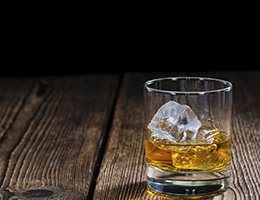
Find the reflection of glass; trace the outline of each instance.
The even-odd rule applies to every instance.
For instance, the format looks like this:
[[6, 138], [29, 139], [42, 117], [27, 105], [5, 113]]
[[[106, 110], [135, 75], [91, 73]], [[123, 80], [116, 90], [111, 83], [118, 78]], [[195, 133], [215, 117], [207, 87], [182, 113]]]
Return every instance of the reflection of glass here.
[[160, 193], [182, 196], [195, 196], [206, 195], [225, 191], [229, 185], [230, 177], [231, 147], [231, 118], [232, 96], [232, 84], [226, 81], [217, 79], [193, 77], [179, 77], [175, 78], [164, 78], [147, 81], [144, 85], [144, 101], [145, 115], [144, 128], [146, 152], [146, 159], [148, 167], [147, 172], [147, 182], [149, 187], [153, 190]]

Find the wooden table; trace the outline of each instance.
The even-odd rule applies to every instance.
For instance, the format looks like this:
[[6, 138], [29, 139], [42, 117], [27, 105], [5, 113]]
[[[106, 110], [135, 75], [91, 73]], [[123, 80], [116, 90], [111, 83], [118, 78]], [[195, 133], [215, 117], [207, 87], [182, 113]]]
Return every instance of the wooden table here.
[[165, 76], [178, 76], [182, 75], [215, 77], [230, 80], [234, 84], [233, 107], [232, 178], [230, 187], [225, 193], [209, 199], [246, 199], [259, 200], [260, 184], [260, 71], [238, 71], [234, 72], [158, 73], [127, 73], [122, 76], [115, 74], [95, 74], [76, 76], [17, 78], [0, 78], [0, 195], [1, 199], [110, 199], [169, 199], [165, 196], [155, 195], [147, 191], [145, 179], [145, 163], [143, 133], [143, 92], [142, 85], [148, 79]]

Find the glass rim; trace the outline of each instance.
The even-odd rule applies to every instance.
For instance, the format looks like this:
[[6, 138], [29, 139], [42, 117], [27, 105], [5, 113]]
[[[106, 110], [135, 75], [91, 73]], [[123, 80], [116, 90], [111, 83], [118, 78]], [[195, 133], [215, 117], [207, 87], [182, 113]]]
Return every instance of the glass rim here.
[[[174, 95], [179, 94], [188, 94], [201, 95], [215, 93], [222, 92], [226, 92], [231, 91], [231, 90], [233, 86], [231, 82], [224, 80], [216, 78], [202, 77], [193, 77], [185, 76], [182, 76], [178, 77], [165, 77], [153, 79], [146, 81], [143, 86], [148, 92], [152, 92], [163, 93]], [[180, 79], [187, 80], [197, 80], [206, 81], [204, 80], [210, 81], [214, 81], [222, 83], [226, 87], [219, 89], [208, 90], [198, 91], [184, 91], [172, 90], [158, 89], [148, 86], [151, 85], [153, 83], [165, 80], [172, 80], [170, 81], [182, 80]]]

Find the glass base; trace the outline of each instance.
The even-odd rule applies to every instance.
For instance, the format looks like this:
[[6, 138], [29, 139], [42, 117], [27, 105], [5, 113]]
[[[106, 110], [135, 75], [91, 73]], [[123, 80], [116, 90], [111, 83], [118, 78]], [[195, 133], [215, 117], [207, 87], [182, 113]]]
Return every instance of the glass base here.
[[169, 195], [184, 196], [199, 196], [210, 195], [224, 192], [228, 188], [230, 181], [230, 169], [226, 169], [221, 171], [209, 172], [185, 172], [177, 173], [173, 172], [165, 171], [155, 168], [148, 166], [147, 173], [147, 183], [149, 188], [154, 191], [160, 193]]

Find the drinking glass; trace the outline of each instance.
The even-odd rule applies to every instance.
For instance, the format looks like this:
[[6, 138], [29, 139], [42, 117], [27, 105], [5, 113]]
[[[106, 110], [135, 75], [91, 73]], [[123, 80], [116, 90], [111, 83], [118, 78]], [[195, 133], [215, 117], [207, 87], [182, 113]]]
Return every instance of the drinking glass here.
[[166, 194], [180, 196], [193, 196], [210, 195], [223, 192], [228, 188], [230, 181], [231, 143], [231, 134], [232, 128], [231, 124], [232, 106], [232, 85], [230, 82], [214, 78], [194, 77], [167, 77], [147, 81], [144, 85], [144, 125], [145, 145], [147, 169], [147, 184], [150, 189], [156, 192]]

